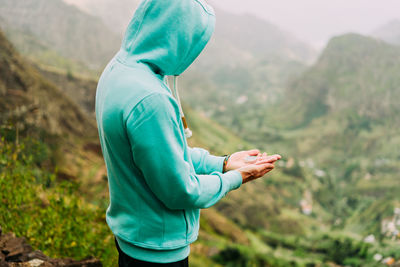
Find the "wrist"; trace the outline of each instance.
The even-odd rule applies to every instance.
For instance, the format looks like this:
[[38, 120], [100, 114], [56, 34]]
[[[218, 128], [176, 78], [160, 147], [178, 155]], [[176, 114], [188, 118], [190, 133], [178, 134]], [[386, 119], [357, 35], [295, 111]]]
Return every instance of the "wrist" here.
[[243, 181], [247, 180], [249, 177], [249, 173], [245, 171], [239, 170], [237, 171], [241, 174]]
[[225, 155], [225, 158], [223, 162], [223, 173], [227, 172], [228, 171], [227, 168], [228, 161], [231, 155]]

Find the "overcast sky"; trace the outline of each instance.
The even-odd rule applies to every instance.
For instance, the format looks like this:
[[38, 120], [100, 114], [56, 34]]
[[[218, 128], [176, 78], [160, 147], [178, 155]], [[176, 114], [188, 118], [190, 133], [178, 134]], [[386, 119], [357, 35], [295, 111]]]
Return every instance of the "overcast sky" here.
[[319, 48], [326, 44], [330, 37], [339, 34], [351, 31], [366, 34], [393, 19], [400, 19], [400, 0], [298, 0], [215, 0], [210, 2], [227, 10], [237, 13], [241, 13], [245, 12], [254, 14], [267, 20], [294, 34], [300, 39], [306, 41]]

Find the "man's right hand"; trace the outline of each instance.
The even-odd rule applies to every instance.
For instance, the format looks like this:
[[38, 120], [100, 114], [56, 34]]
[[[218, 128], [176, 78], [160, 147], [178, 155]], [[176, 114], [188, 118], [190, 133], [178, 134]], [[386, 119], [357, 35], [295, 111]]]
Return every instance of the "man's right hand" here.
[[243, 184], [256, 179], [262, 177], [267, 173], [274, 169], [274, 164], [277, 160], [281, 159], [281, 155], [277, 155], [267, 156], [265, 152], [264, 154], [259, 154], [256, 161], [253, 163], [247, 165], [236, 170], [238, 171], [242, 174]]

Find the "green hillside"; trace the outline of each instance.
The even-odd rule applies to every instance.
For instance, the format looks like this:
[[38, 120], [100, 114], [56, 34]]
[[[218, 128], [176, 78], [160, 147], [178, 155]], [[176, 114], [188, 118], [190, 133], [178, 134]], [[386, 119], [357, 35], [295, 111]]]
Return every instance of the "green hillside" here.
[[400, 96], [400, 78], [398, 74], [400, 70], [400, 52], [399, 48], [371, 38], [358, 35], [351, 34], [333, 38], [315, 65], [310, 68], [303, 76], [295, 81], [287, 88], [285, 100], [270, 109], [277, 109], [277, 115], [267, 119], [271, 128], [275, 127], [274, 131], [269, 132], [279, 146], [292, 151], [301, 156], [314, 155], [320, 162], [333, 163], [330, 159], [334, 154], [338, 158], [349, 160], [361, 160], [360, 165], [365, 166], [386, 158], [395, 161], [398, 157], [398, 150], [399, 144], [396, 130], [400, 122], [398, 115], [400, 108], [396, 101]]
[[392, 46], [378, 40], [355, 34], [349, 34], [333, 38], [329, 43], [316, 64], [307, 71], [304, 75], [289, 86], [283, 108], [287, 110], [285, 115], [290, 114], [290, 120], [284, 120], [288, 127], [297, 127], [306, 125], [314, 119], [326, 115], [349, 113], [348, 116], [357, 115], [359, 120], [364, 120], [372, 123], [377, 121], [386, 120], [392, 124], [399, 123], [397, 115], [400, 108], [396, 101], [400, 94], [398, 87], [400, 83], [399, 71], [400, 47]]
[[269, 110], [278, 110], [277, 116], [268, 116], [269, 128], [265, 128], [264, 140], [252, 140], [260, 145], [266, 142], [274, 149], [278, 149], [284, 154], [295, 155], [295, 163], [303, 170], [310, 170], [319, 186], [312, 188], [313, 199], [331, 216], [331, 224], [335, 228], [365, 236], [372, 234], [381, 240], [387, 239], [383, 226], [386, 220], [394, 217], [393, 210], [400, 205], [400, 185], [397, 180], [400, 169], [399, 159], [400, 140], [398, 130], [400, 123], [398, 115], [400, 107], [397, 102], [400, 96], [400, 60], [400, 49], [378, 40], [355, 34], [349, 34], [333, 38], [329, 43], [316, 64], [287, 88], [285, 99]]

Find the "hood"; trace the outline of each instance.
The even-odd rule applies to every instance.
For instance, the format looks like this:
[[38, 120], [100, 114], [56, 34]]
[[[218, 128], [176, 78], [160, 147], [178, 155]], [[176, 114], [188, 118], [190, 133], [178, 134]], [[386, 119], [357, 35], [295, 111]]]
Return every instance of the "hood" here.
[[215, 14], [213, 9], [203, 0], [143, 0], [137, 9], [126, 31], [122, 44], [121, 51], [118, 56], [120, 60], [129, 65], [139, 63], [147, 64], [155, 73], [163, 75], [179, 75], [187, 69], [205, 47], [211, 37], [215, 27]]

